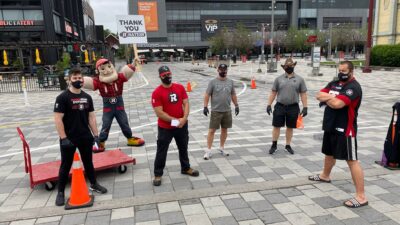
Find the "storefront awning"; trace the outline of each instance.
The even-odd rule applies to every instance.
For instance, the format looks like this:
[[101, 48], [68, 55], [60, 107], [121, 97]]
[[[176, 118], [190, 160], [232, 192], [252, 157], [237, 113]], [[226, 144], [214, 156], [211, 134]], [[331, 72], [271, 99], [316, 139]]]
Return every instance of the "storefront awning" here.
[[158, 49], [152, 49], [152, 52], [155, 53], [160, 52], [160, 50]]
[[175, 50], [173, 49], [163, 49], [163, 52], [175, 52]]
[[143, 50], [138, 50], [138, 53], [142, 53], [149, 52], [151, 51], [148, 49], [141, 49]]
[[177, 49], [178, 52], [185, 52], [184, 49]]

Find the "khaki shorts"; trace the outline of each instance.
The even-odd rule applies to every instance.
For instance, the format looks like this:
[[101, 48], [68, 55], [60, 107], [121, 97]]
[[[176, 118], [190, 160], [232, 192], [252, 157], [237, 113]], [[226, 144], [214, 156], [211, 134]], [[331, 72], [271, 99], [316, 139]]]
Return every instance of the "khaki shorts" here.
[[209, 129], [219, 129], [220, 127], [225, 128], [232, 128], [232, 115], [231, 111], [225, 112], [220, 112], [212, 111], [211, 114], [210, 124], [209, 125]]

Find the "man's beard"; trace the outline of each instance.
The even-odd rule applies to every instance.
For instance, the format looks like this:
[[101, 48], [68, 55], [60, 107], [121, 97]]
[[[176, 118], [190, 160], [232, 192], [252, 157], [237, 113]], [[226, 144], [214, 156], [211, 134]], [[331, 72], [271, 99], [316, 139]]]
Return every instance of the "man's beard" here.
[[100, 73], [99, 78], [100, 81], [104, 83], [111, 83], [117, 80], [118, 79], [118, 75], [116, 71], [113, 71], [113, 73], [106, 76], [102, 75], [102, 73]]

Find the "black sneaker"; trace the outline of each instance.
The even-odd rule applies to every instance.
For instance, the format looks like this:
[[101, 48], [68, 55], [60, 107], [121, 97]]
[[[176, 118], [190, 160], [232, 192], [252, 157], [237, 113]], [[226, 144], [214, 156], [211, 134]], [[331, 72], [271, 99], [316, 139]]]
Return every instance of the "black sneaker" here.
[[285, 148], [290, 154], [294, 154], [294, 152], [290, 145], [286, 145]]
[[90, 187], [90, 190], [101, 194], [107, 193], [107, 189], [99, 184], [98, 183], [94, 183], [96, 184], [92, 184]]
[[58, 192], [56, 199], [56, 203], [55, 201], [56, 206], [62, 206], [66, 203], [65, 202], [64, 192]]
[[269, 151], [269, 154], [272, 154], [270, 155], [274, 154], [277, 150], [277, 146], [276, 145], [272, 145]]

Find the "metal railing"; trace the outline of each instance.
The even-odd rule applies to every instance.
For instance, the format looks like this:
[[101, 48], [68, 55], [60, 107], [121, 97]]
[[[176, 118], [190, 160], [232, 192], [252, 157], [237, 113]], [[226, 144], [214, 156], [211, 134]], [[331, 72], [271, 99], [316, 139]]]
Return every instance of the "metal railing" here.
[[[47, 74], [40, 77], [34, 76], [25, 76], [26, 88], [28, 92], [49, 91], [56, 91], [60, 90], [60, 76], [53, 74]], [[15, 93], [22, 92], [22, 73], [10, 73], [5, 74], [0, 72], [0, 93]]]

